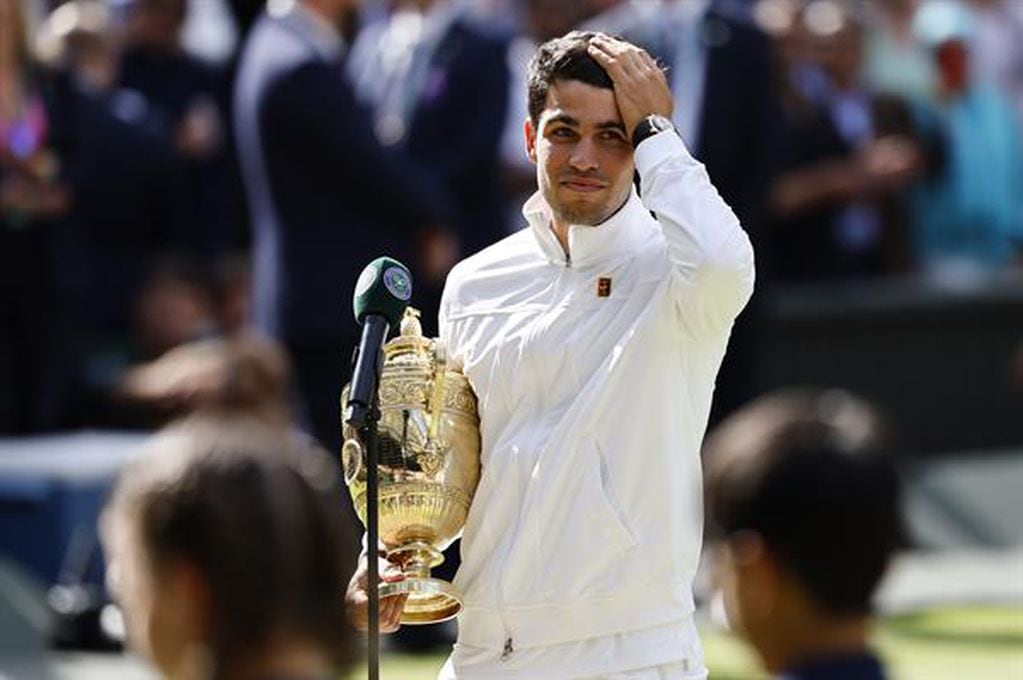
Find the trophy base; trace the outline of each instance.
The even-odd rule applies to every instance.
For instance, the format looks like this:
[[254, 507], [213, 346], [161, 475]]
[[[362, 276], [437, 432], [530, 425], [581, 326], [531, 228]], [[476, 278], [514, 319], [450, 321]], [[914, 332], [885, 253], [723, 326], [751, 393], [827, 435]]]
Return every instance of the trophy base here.
[[409, 594], [401, 616], [401, 623], [405, 625], [422, 625], [442, 622], [453, 618], [461, 608], [460, 595], [455, 587], [447, 581], [429, 577], [412, 577], [398, 582], [380, 584], [380, 598], [402, 594]]

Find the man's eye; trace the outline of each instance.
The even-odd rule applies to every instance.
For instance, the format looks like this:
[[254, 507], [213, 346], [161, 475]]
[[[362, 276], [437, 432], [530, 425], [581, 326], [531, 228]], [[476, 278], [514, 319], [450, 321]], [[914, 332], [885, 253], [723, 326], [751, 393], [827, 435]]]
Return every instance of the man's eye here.
[[573, 137], [575, 133], [571, 129], [567, 128], [557, 128], [551, 132], [551, 136], [564, 138], [568, 138]]
[[616, 132], [609, 131], [607, 132], [601, 133], [600, 138], [605, 141], [616, 143], [625, 143], [625, 138], [621, 134]]

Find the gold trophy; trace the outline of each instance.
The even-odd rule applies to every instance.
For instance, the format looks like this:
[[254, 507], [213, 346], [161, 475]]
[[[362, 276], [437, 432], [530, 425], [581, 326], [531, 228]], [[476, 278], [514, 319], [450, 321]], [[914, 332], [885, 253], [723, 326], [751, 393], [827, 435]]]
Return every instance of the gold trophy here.
[[[387, 551], [387, 558], [402, 569], [404, 581], [380, 584], [379, 597], [408, 593], [401, 619], [402, 624], [425, 624], [443, 621], [455, 616], [461, 607], [461, 595], [451, 583], [430, 576], [430, 569], [443, 561], [442, 551], [454, 541], [463, 527], [479, 478], [480, 433], [476, 398], [464, 374], [449, 364], [442, 341], [423, 337], [417, 311], [407, 307], [398, 336], [384, 345], [384, 360], [379, 383], [380, 420], [378, 430], [379, 468], [379, 537]], [[354, 429], [344, 425], [342, 455], [345, 479], [361, 521], [366, 522], [367, 475], [365, 450]], [[347, 403], [350, 385], [342, 392], [342, 404]]]

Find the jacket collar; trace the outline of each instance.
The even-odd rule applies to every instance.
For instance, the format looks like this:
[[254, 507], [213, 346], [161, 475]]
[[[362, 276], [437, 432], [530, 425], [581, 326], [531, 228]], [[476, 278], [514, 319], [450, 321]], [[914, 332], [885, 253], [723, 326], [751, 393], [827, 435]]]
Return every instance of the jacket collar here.
[[616, 213], [600, 224], [593, 226], [572, 224], [569, 228], [569, 257], [567, 257], [551, 226], [550, 207], [539, 191], [533, 194], [523, 206], [522, 213], [528, 222], [536, 242], [544, 257], [552, 263], [564, 266], [581, 267], [608, 265], [633, 251], [649, 237], [654, 228], [653, 220], [633, 187], [627, 201]]

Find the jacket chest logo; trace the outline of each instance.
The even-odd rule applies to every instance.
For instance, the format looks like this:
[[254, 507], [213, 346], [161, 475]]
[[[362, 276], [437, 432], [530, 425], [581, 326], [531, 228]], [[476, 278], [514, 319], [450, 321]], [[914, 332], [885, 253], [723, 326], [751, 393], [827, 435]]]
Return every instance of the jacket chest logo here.
[[612, 288], [612, 279], [609, 277], [599, 277], [597, 283], [597, 297], [602, 298], [606, 298], [610, 296]]

